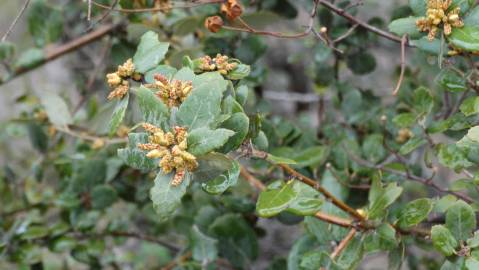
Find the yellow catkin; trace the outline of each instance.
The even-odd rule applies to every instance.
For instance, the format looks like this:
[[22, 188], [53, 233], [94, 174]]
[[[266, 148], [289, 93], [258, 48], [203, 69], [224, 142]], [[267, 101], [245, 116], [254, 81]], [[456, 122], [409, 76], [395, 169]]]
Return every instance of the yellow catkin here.
[[135, 73], [135, 67], [132, 59], [128, 59], [125, 63], [119, 66], [118, 67], [116, 72], [107, 74], [106, 77], [108, 86], [113, 89], [109, 94], [107, 98], [110, 100], [116, 98], [121, 99], [128, 93], [130, 86], [128, 80], [131, 77], [135, 75], [137, 77]]
[[226, 75], [233, 70], [237, 68], [237, 63], [233, 62], [230, 62], [230, 60], [228, 56], [217, 54], [215, 58], [211, 58], [210, 56], [205, 56], [201, 58], [200, 70], [205, 71], [218, 71], [221, 75]]
[[185, 101], [193, 89], [191, 81], [173, 80], [169, 80], [165, 76], [157, 73], [154, 77], [155, 83], [147, 85], [148, 88], [152, 88], [158, 90], [156, 94], [162, 101], [166, 105], [170, 108], [173, 107], [179, 107], [180, 104]]
[[148, 143], [137, 144], [137, 147], [142, 150], [147, 151], [146, 157], [156, 159], [160, 158], [158, 166], [162, 169], [163, 173], [167, 174], [175, 171], [175, 175], [171, 183], [172, 186], [177, 186], [181, 184], [186, 171], [193, 171], [199, 166], [195, 156], [188, 152], [187, 151], [187, 130], [183, 127], [174, 127], [172, 132], [165, 132], [160, 128], [148, 123], [144, 123], [143, 128], [150, 134]]
[[436, 36], [442, 24], [444, 35], [449, 36], [452, 32], [452, 28], [459, 28], [464, 26], [463, 22], [459, 15], [460, 13], [460, 7], [456, 7], [450, 10], [449, 9], [452, 3], [452, 0], [428, 0], [427, 7], [426, 16], [421, 18], [416, 21], [416, 25], [421, 32], [428, 32], [428, 38], [431, 42]]

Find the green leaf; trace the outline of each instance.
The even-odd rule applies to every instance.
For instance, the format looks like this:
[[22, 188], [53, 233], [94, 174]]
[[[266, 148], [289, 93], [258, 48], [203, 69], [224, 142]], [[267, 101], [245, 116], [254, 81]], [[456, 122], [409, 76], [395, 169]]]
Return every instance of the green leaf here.
[[381, 188], [382, 192], [372, 201], [370, 203], [368, 214], [368, 218], [371, 219], [381, 218], [384, 217], [388, 206], [392, 204], [400, 195], [402, 192], [403, 188], [397, 186], [397, 183], [391, 183], [385, 188]]
[[470, 205], [463, 201], [459, 200], [447, 210], [446, 215], [446, 227], [450, 230], [452, 234], [456, 239], [460, 241], [464, 241], [468, 239], [471, 235], [473, 231], [476, 227], [476, 217], [473, 209]]
[[225, 144], [219, 151], [224, 153], [228, 153], [232, 151], [237, 149], [242, 144], [246, 137], [248, 133], [249, 127], [249, 118], [243, 112], [239, 112], [234, 114], [227, 120], [221, 124], [221, 127], [232, 131], [236, 133], [231, 137], [228, 140]]
[[433, 98], [430, 92], [430, 90], [424, 87], [418, 87], [414, 92], [414, 106], [417, 111], [418, 115], [424, 115], [429, 113], [432, 109], [434, 104], [433, 102]]
[[438, 250], [446, 256], [450, 256], [450, 255], [454, 254], [455, 248], [457, 247], [458, 243], [454, 237], [448, 229], [442, 225], [436, 225], [432, 227], [431, 232], [431, 236], [433, 244], [436, 250]]
[[316, 146], [314, 147], [310, 147], [302, 151], [295, 155], [294, 155], [293, 159], [296, 161], [295, 167], [301, 168], [306, 167], [316, 167], [322, 164], [326, 160], [328, 156], [330, 151], [329, 147], [323, 146]]
[[240, 170], [240, 164], [236, 161], [232, 161], [229, 169], [224, 171], [223, 173], [205, 183], [202, 183], [202, 188], [207, 192], [214, 195], [221, 194], [225, 191], [230, 187], [236, 184], [239, 176]]
[[235, 69], [229, 72], [226, 76], [228, 79], [233, 80], [238, 80], [242, 79], [250, 74], [251, 69], [249, 65], [242, 64], [240, 63]]
[[466, 116], [470, 116], [479, 113], [479, 97], [477, 97], [473, 96], [475, 97], [470, 97], [463, 101], [463, 102], [460, 107], [460, 111]]
[[441, 164], [447, 167], [458, 171], [462, 169], [474, 165], [468, 161], [464, 153], [459, 147], [454, 144], [450, 144], [446, 145], [442, 144], [439, 147], [438, 159]]
[[95, 209], [102, 209], [106, 208], [110, 206], [116, 201], [118, 196], [116, 190], [112, 187], [108, 185], [98, 185], [93, 188], [93, 189], [91, 193], [92, 203], [92, 207]]
[[476, 259], [472, 257], [468, 257], [465, 262], [465, 266], [467, 270], [474, 270], [479, 269], [479, 261]]
[[447, 43], [441, 41], [440, 39], [436, 38], [434, 40], [430, 41], [426, 36], [423, 37], [417, 40], [411, 40], [410, 43], [415, 46], [419, 49], [429, 54], [436, 55], [440, 55], [442, 51], [444, 56], [447, 52]]
[[356, 269], [359, 264], [361, 261], [363, 254], [363, 247], [362, 240], [360, 236], [356, 236], [349, 242], [345, 249], [341, 252], [339, 256], [336, 260], [336, 264], [341, 268], [339, 269]]
[[48, 141], [49, 139], [47, 135], [43, 129], [39, 124], [35, 123], [28, 123], [27, 126], [28, 136], [31, 143], [34, 148], [39, 151], [43, 153], [47, 152], [48, 146]]
[[63, 99], [58, 95], [54, 93], [50, 92], [43, 92], [40, 96], [41, 102], [45, 109], [51, 123], [56, 126], [63, 127], [73, 123], [73, 121], [67, 105]]
[[168, 49], [169, 43], [159, 42], [158, 34], [151, 31], [148, 31], [142, 36], [136, 52], [133, 58], [133, 62], [135, 66], [135, 71], [140, 73], [144, 73], [151, 69], [155, 67], [163, 60], [166, 53]]
[[413, 11], [415, 15], [421, 16], [425, 16], [426, 15], [427, 5], [427, 1], [425, 0], [409, 0], [409, 5]]
[[457, 201], [457, 198], [454, 196], [449, 194], [449, 195], [444, 196], [435, 203], [434, 210], [435, 212], [444, 213]]
[[244, 106], [248, 98], [249, 90], [248, 86], [244, 85], [240, 85], [235, 91], [236, 91], [236, 99], [238, 103], [242, 106]]
[[267, 218], [274, 216], [287, 209], [292, 201], [296, 198], [297, 194], [293, 187], [294, 181], [290, 181], [286, 184], [282, 185], [282, 187], [277, 189], [267, 190], [261, 192], [257, 201], [256, 210], [259, 216]]
[[29, 8], [28, 25], [29, 31], [32, 36], [35, 43], [37, 47], [42, 47], [48, 44], [56, 41], [62, 36], [63, 32], [63, 24], [64, 26], [63, 17], [61, 10], [55, 7], [48, 4], [42, 0], [35, 0]]
[[220, 129], [212, 130], [206, 127], [202, 128], [198, 128], [193, 130], [188, 133], [188, 137], [187, 139], [188, 143], [188, 147], [187, 151], [196, 156], [204, 155], [224, 145], [230, 137], [234, 135], [233, 131], [226, 129]]
[[14, 65], [15, 69], [17, 71], [30, 69], [38, 66], [44, 61], [46, 56], [44, 51], [40, 49], [32, 48], [25, 51], [19, 56]]
[[437, 80], [440, 85], [446, 90], [453, 92], [462, 92], [466, 90], [467, 89], [466, 84], [466, 80], [455, 72], [447, 69], [444, 69], [439, 76]]
[[197, 76], [193, 82], [193, 88], [192, 92], [184, 102], [180, 106], [176, 116], [180, 125], [189, 127], [189, 130], [193, 130], [197, 128], [206, 127], [212, 127], [218, 123], [216, 123], [221, 111], [221, 102], [222, 94], [226, 89], [226, 81], [217, 73], [206, 73], [199, 76]]
[[164, 65], [160, 65], [146, 72], [144, 76], [147, 83], [153, 83], [155, 82], [154, 77], [156, 74], [160, 74], [168, 78], [169, 80], [173, 78], [174, 74], [178, 71], [174, 68], [170, 66]]
[[118, 149], [118, 155], [121, 160], [126, 164], [131, 167], [142, 170], [152, 170], [157, 167], [155, 160], [146, 157], [146, 152], [143, 151], [137, 148], [138, 143], [148, 143], [148, 134], [144, 133], [131, 133], [128, 135], [129, 139], [128, 148]]
[[396, 115], [392, 120], [395, 125], [401, 128], [411, 127], [415, 122], [416, 118], [414, 114], [412, 113], [403, 113]]
[[291, 165], [296, 164], [296, 161], [291, 159], [275, 156], [271, 154], [268, 154], [266, 160], [274, 164], [284, 164]]
[[226, 170], [231, 169], [233, 165], [232, 160], [223, 154], [213, 152], [206, 155], [200, 157], [199, 156], [197, 160], [199, 164], [198, 168], [192, 172], [192, 181], [196, 182], [200, 182], [200, 183], [209, 181], [218, 177], [224, 174]]
[[217, 244], [217, 240], [206, 235], [199, 230], [197, 226], [193, 226], [190, 234], [191, 238], [192, 254], [194, 260], [202, 262], [211, 262], [216, 260], [218, 253]]
[[21, 235], [21, 238], [24, 240], [33, 240], [35, 239], [42, 238], [48, 235], [48, 228], [43, 226], [37, 225], [36, 225], [28, 227]]
[[387, 153], [383, 146], [383, 136], [380, 134], [372, 134], [365, 138], [362, 146], [362, 150], [364, 154], [364, 155], [367, 159], [368, 160], [374, 163], [376, 163], [384, 159]]
[[109, 135], [112, 136], [116, 131], [122, 122], [125, 115], [129, 100], [129, 96], [127, 93], [127, 95], [117, 102], [109, 123]]
[[209, 234], [218, 239], [218, 249], [221, 256], [227, 258], [233, 266], [233, 267], [241, 269], [246, 269], [248, 264], [255, 258], [257, 257], [258, 251], [258, 244], [255, 233], [251, 227], [245, 221], [240, 215], [230, 213], [219, 217], [209, 226]]
[[305, 253], [313, 249], [316, 243], [316, 241], [315, 237], [310, 234], [304, 234], [302, 237], [297, 240], [296, 241], [290, 251], [288, 257], [288, 270], [300, 270], [304, 269], [300, 266], [300, 262], [302, 265], [302, 260], [304, 257]]
[[138, 98], [139, 107], [143, 118], [143, 121], [160, 127], [166, 128], [168, 124], [169, 116], [169, 112], [168, 108], [152, 91], [142, 86], [135, 92]]
[[403, 18], [397, 19], [391, 22], [388, 27], [389, 31], [394, 33], [398, 35], [398, 36], [402, 36], [406, 34], [410, 37], [412, 38], [419, 37], [421, 34], [418, 29], [416, 25], [416, 21], [420, 18], [416, 17], [406, 17], [408, 18]]
[[410, 139], [403, 145], [401, 147], [399, 151], [400, 154], [402, 155], [406, 155], [410, 153], [421, 146], [427, 143], [427, 140], [421, 137], [417, 136]]
[[324, 201], [321, 197], [320, 193], [313, 188], [299, 181], [294, 181], [293, 189], [297, 195], [295, 199], [291, 202], [289, 207], [285, 210], [296, 215], [304, 216], [313, 215], [319, 211]]
[[171, 183], [174, 173], [166, 174], [160, 171], [154, 181], [154, 185], [150, 191], [150, 197], [153, 203], [153, 207], [158, 215], [158, 221], [163, 222], [170, 218], [174, 213], [181, 205], [181, 198], [186, 194], [186, 190], [190, 183], [191, 177], [189, 172], [185, 172], [184, 177], [180, 185], [176, 186], [171, 185]]
[[473, 236], [473, 237], [468, 239], [467, 241], [467, 245], [471, 248], [474, 248], [479, 247], [479, 231], [476, 231]]
[[469, 11], [467, 15], [464, 19], [464, 24], [468, 26], [479, 26], [479, 6], [476, 6], [475, 8]]
[[396, 239], [396, 230], [389, 224], [384, 223], [379, 226], [376, 230], [372, 230], [367, 236], [364, 241], [364, 245], [365, 251], [371, 252], [383, 250], [390, 250], [398, 246], [398, 242]]
[[422, 198], [407, 203], [401, 211], [399, 215], [398, 225], [402, 228], [408, 228], [414, 226], [418, 224], [425, 219], [426, 219], [433, 207], [433, 203], [430, 199]]
[[448, 38], [449, 42], [455, 47], [463, 50], [468, 51], [474, 52], [479, 51], [479, 26], [467, 26], [467, 25], [461, 28], [454, 28]]

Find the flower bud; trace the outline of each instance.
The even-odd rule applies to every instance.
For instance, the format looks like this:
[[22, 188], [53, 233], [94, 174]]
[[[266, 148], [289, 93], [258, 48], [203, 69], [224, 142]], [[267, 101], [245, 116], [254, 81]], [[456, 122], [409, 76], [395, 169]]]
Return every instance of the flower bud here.
[[211, 32], [216, 33], [223, 27], [224, 23], [221, 17], [217, 16], [213, 16], [206, 18], [204, 24], [207, 29]]

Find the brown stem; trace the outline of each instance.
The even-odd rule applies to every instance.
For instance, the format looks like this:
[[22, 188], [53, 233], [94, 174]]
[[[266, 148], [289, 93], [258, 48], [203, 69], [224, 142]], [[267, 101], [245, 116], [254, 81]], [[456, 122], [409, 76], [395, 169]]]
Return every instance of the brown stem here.
[[114, 8], [112, 10], [110, 6], [109, 6], [98, 3], [94, 1], [91, 1], [93, 5], [105, 9], [111, 9], [111, 10], [116, 12], [129, 13], [137, 13], [152, 12], [165, 11], [169, 10], [173, 8], [190, 8], [208, 4], [212, 4], [221, 3], [225, 2], [225, 0], [197, 0], [193, 3], [187, 4], [180, 6], [160, 7], [150, 8], [132, 9]]
[[407, 34], [403, 35], [401, 42], [401, 60], [400, 64], [401, 68], [399, 79], [393, 93], [394, 97], [398, 93], [402, 84], [403, 78], [404, 80], [405, 66], [405, 46], [407, 39]]
[[330, 258], [334, 260], [344, 249], [345, 249], [349, 242], [353, 239], [356, 234], [357, 230], [354, 228], [352, 228], [348, 234], [346, 236], [339, 244], [334, 250], [331, 254]]
[[[363, 28], [378, 35], [395, 42], [399, 43], [403, 42], [402, 41], [401, 37], [399, 37], [386, 31], [382, 30], [367, 23], [347, 13], [346, 10], [340, 8], [329, 2], [325, 0], [319, 0], [319, 3], [331, 11], [344, 18], [350, 21], [354, 24], [357, 24]], [[409, 47], [414, 47], [408, 41], [404, 44]]]
[[229, 26], [224, 26], [221, 28], [228, 30], [244, 32], [260, 35], [264, 35], [271, 36], [279, 38], [290, 38], [292, 39], [297, 38], [301, 38], [309, 35], [313, 29], [314, 23], [314, 18], [316, 17], [319, 0], [314, 0], [314, 4], [310, 14], [310, 16], [307, 28], [303, 32], [295, 34], [286, 34], [278, 32], [274, 32], [257, 30], [252, 27], [240, 17], [237, 18], [237, 20], [244, 28], [235, 27]]
[[36, 65], [23, 68], [18, 68], [10, 74], [5, 81], [0, 80], [0, 85], [9, 81], [40, 66], [56, 59], [62, 56], [78, 49], [97, 40], [119, 28], [122, 24], [108, 24], [100, 27], [96, 30], [71, 41], [65, 44], [45, 49], [45, 57], [38, 63]]
[[346, 204], [337, 198], [327, 190], [314, 180], [298, 172], [292, 168], [288, 165], [284, 164], [277, 165], [289, 174], [304, 183], [312, 187], [321, 193], [332, 203], [352, 216], [357, 219], [362, 221], [366, 219], [354, 209], [350, 207]]

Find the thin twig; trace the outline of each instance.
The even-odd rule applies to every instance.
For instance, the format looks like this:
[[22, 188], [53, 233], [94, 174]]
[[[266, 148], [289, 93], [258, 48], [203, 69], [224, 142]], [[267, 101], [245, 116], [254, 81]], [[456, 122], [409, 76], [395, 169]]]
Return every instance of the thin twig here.
[[348, 234], [346, 236], [339, 244], [334, 250], [331, 254], [330, 258], [334, 260], [344, 249], [345, 249], [349, 242], [353, 239], [356, 234], [357, 230], [354, 228], [352, 228]]
[[[382, 30], [367, 23], [347, 13], [346, 10], [340, 8], [331, 3], [326, 0], [319, 0], [319, 3], [331, 11], [355, 24], [357, 24], [363, 28], [378, 35], [395, 42], [399, 43], [403, 40], [399, 37], [386, 31]], [[414, 47], [413, 45], [408, 42], [406, 42], [406, 46], [410, 47]]]
[[4, 81], [0, 80], [0, 85], [5, 83], [25, 73], [54, 60], [64, 55], [74, 51], [99, 39], [111, 33], [123, 25], [121, 24], [111, 24], [100, 27], [94, 31], [84, 35], [65, 44], [51, 48], [47, 48], [45, 52], [45, 57], [35, 65], [26, 67], [22, 67], [18, 68], [11, 73]]
[[116, 144], [120, 144], [127, 143], [129, 139], [125, 138], [119, 138], [121, 137], [116, 138], [98, 137], [100, 136], [91, 135], [85, 132], [79, 132], [75, 130], [74, 130], [67, 126], [68, 127], [55, 127], [56, 130], [65, 134], [87, 141], [95, 142], [100, 140], [104, 142], [105, 144], [109, 145]]
[[407, 39], [407, 35], [406, 34], [402, 36], [401, 45], [401, 60], [400, 64], [401, 68], [399, 79], [393, 93], [394, 97], [398, 93], [402, 84], [403, 78], [404, 80], [405, 68], [405, 47]]
[[20, 11], [11, 24], [6, 32], [3, 36], [1, 40], [2, 42], [6, 41], [7, 38], [9, 34], [10, 34], [17, 23], [18, 21], [24, 13], [30, 2], [30, 0], [26, 0], [23, 5]]
[[373, 164], [368, 161], [362, 159], [351, 153], [344, 146], [343, 148], [351, 159], [355, 162], [362, 166], [373, 169], [377, 169], [409, 179], [430, 187], [441, 193], [445, 193], [449, 194], [454, 195], [467, 202], [472, 204], [473, 199], [468, 196], [464, 194], [446, 189], [441, 187], [436, 184], [430, 179], [417, 176], [408, 172], [397, 171], [386, 166], [380, 166]]
[[115, 0], [110, 7], [110, 9], [105, 12], [97, 21], [91, 24], [90, 25], [84, 32], [88, 32], [94, 28], [97, 24], [101, 23], [104, 19], [108, 17], [108, 16], [111, 12], [113, 9], [117, 4], [119, 0]]
[[271, 36], [278, 38], [284, 38], [288, 39], [301, 38], [309, 35], [313, 29], [314, 23], [314, 18], [316, 17], [318, 4], [319, 4], [319, 0], [314, 0], [314, 3], [306, 30], [302, 32], [294, 34], [286, 34], [278, 32], [265, 31], [261, 30], [257, 30], [252, 27], [240, 17], [237, 18], [237, 20], [243, 27], [224, 26], [221, 28], [228, 30], [235, 31], [246, 32], [258, 35], [262, 35]]
[[[211, 4], [223, 3], [225, 1], [223, 0], [198, 0], [193, 3], [182, 5], [175, 6], [161, 7], [150, 8], [132, 9], [115, 8], [111, 11], [126, 13], [140, 13], [151, 12], [166, 11], [171, 9], [180, 8], [189, 8], [196, 7], [204, 5]], [[106, 5], [101, 4], [91, 0], [92, 4], [98, 7], [105, 9], [110, 9], [110, 7]]]
[[90, 21], [91, 19], [92, 2], [92, 0], [88, 0], [88, 6], [87, 17], [87, 21]]
[[350, 28], [343, 34], [334, 40], [333, 39], [333, 43], [337, 43], [345, 39], [353, 33], [355, 29], [359, 26], [359, 24], [355, 24]]

